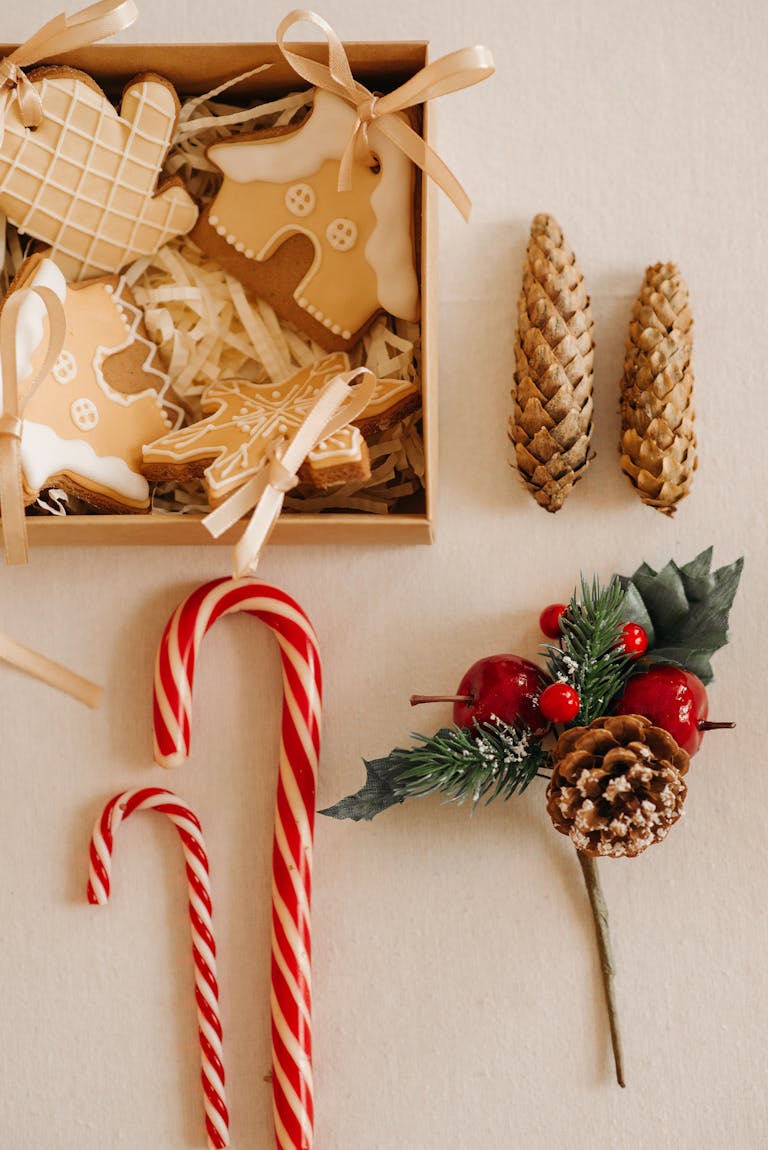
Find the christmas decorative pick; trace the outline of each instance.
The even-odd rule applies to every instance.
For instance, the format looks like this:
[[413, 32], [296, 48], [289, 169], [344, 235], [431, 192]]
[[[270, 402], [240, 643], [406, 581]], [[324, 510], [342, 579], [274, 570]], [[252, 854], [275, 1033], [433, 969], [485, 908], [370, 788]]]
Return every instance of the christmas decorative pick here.
[[454, 723], [431, 736], [415, 735], [416, 745], [367, 762], [365, 786], [321, 813], [340, 819], [367, 820], [405, 799], [440, 793], [449, 801], [480, 803], [521, 794], [539, 777], [548, 779], [546, 805], [556, 831], [569, 837], [577, 852], [594, 917], [618, 1082], [625, 1085], [607, 912], [596, 863], [597, 858], [633, 858], [664, 839], [683, 814], [691, 758], [699, 749], [705, 732], [735, 724], [709, 721], [705, 684], [712, 680], [711, 655], [728, 642], [728, 615], [739, 584], [743, 559], [712, 572], [712, 548], [681, 567], [672, 560], [658, 573], [645, 563], [630, 577], [615, 575], [607, 586], [583, 578], [568, 604], [552, 604], [541, 613], [540, 626], [550, 642], [543, 647], [544, 668], [512, 654], [481, 659], [468, 670], [454, 696], [411, 696], [411, 703], [452, 701]]

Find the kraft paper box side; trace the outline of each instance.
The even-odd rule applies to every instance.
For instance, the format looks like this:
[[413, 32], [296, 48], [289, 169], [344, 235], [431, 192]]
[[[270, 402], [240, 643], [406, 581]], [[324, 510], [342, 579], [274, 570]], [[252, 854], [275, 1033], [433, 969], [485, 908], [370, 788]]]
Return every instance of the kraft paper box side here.
[[[404, 503], [408, 510], [384, 515], [356, 513], [282, 514], [270, 540], [276, 544], [395, 544], [432, 543], [434, 535], [437, 457], [437, 224], [436, 193], [431, 181], [420, 178], [420, 201], [416, 208], [421, 227], [419, 244], [422, 308], [421, 324], [422, 348], [423, 433], [425, 458], [424, 491]], [[142, 45], [97, 45], [57, 58], [92, 75], [111, 97], [117, 100], [124, 86], [137, 74], [154, 70], [174, 82], [182, 99], [211, 90], [233, 76], [267, 63], [272, 67], [232, 88], [226, 97], [245, 102], [251, 95], [265, 98], [308, 87], [287, 65], [276, 44], [236, 44]], [[190, 545], [230, 544], [242, 529], [238, 526], [216, 541], [208, 534], [197, 515], [150, 514], [146, 515], [75, 515], [64, 517], [37, 516], [27, 518], [31, 546]], [[397, 87], [424, 66], [429, 56], [426, 42], [345, 43], [353, 74], [371, 90], [382, 92]], [[310, 58], [325, 60], [322, 44], [291, 45]], [[423, 107], [423, 134], [429, 143], [432, 109]], [[0, 45], [0, 60], [14, 50], [15, 45]]]

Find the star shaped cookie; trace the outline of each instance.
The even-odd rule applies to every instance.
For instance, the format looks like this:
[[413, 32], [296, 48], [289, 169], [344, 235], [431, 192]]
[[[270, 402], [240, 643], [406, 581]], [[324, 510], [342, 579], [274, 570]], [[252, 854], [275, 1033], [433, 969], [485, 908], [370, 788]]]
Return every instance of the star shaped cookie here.
[[[262, 469], [270, 445], [282, 439], [290, 439], [305, 420], [320, 391], [338, 374], [350, 369], [347, 354], [336, 353], [302, 369], [280, 384], [261, 384], [238, 379], [213, 383], [202, 396], [203, 420], [165, 436], [143, 448], [143, 472], [151, 481], [185, 481], [203, 476], [211, 506], [215, 506]], [[370, 477], [370, 466], [365, 436], [390, 426], [420, 406], [420, 391], [414, 384], [403, 380], [380, 380], [362, 416], [319, 444], [308, 456], [299, 473], [300, 479], [324, 490], [343, 483]]]

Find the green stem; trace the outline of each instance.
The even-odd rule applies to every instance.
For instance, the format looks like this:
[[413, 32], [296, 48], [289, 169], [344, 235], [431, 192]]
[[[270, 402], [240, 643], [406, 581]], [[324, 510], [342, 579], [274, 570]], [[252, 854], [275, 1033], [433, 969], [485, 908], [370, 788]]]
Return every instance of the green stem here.
[[613, 1051], [617, 1081], [620, 1087], [625, 1087], [622, 1043], [615, 994], [615, 968], [611, 944], [608, 911], [603, 892], [595, 859], [581, 851], [577, 851], [589, 899], [594, 921]]

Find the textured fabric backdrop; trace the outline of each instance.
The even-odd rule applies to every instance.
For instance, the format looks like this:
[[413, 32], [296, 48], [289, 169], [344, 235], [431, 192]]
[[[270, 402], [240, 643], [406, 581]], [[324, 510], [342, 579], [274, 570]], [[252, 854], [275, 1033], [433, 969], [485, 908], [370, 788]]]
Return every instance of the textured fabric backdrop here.
[[[325, 662], [327, 707], [319, 800], [325, 806], [362, 780], [361, 756], [382, 754], [415, 728], [435, 730], [449, 711], [411, 713], [409, 693], [454, 688], [466, 666], [485, 653], [536, 653], [539, 608], [568, 594], [580, 568], [603, 574], [692, 555], [713, 541], [718, 563], [748, 557], [729, 648], [716, 657], [713, 714], [739, 722], [733, 734], [712, 735], [693, 767], [686, 818], [661, 851], [602, 868], [614, 931], [629, 1088], [615, 1087], [588, 906], [572, 850], [550, 829], [540, 791], [478, 814], [416, 801], [361, 827], [319, 820], [315, 872], [315, 1044], [318, 1150], [635, 1149], [751, 1150], [768, 1140], [764, 1064], [768, 1050], [765, 755], [766, 537], [761, 467], [766, 421], [766, 136], [768, 8], [754, 0], [734, 8], [705, 0], [521, 4], [327, 0], [322, 10], [345, 39], [430, 38], [434, 55], [478, 41], [492, 46], [499, 71], [489, 83], [439, 102], [439, 142], [475, 200], [469, 227], [441, 203], [441, 450], [438, 542], [432, 549], [274, 548], [260, 573], [295, 594], [315, 622]], [[111, 906], [100, 911], [85, 905], [86, 851], [92, 820], [114, 791], [143, 783], [173, 786], [200, 811], [212, 859], [233, 1137], [237, 1150], [266, 1150], [271, 1144], [268, 1005], [271, 824], [278, 736], [279, 664], [273, 638], [255, 619], [223, 622], [207, 638], [198, 675], [192, 760], [174, 775], [151, 767], [151, 671], [157, 641], [171, 609], [198, 581], [227, 572], [227, 550], [36, 550], [28, 569], [0, 569], [0, 628], [107, 684], [104, 706], [96, 714], [2, 667], [4, 734], [0, 787], [2, 1043], [0, 1047], [0, 1144], [10, 1150], [188, 1150], [203, 1143], [183, 866], [175, 832], [156, 816], [139, 816], [120, 833]], [[574, 247], [593, 295], [597, 342], [596, 461], [560, 515], [549, 517], [524, 492], [508, 467], [506, 437], [515, 297], [530, 217], [542, 209], [557, 215]], [[672, 522], [642, 507], [617, 467], [617, 388], [629, 309], [647, 263], [676, 259], [689, 281], [696, 324], [695, 358], [701, 461], [692, 496]], [[270, 39], [285, 8], [275, 2], [153, 0], [129, 36], [131, 40]], [[18, 41], [60, 8], [59, 0], [3, 8], [2, 38]]]

